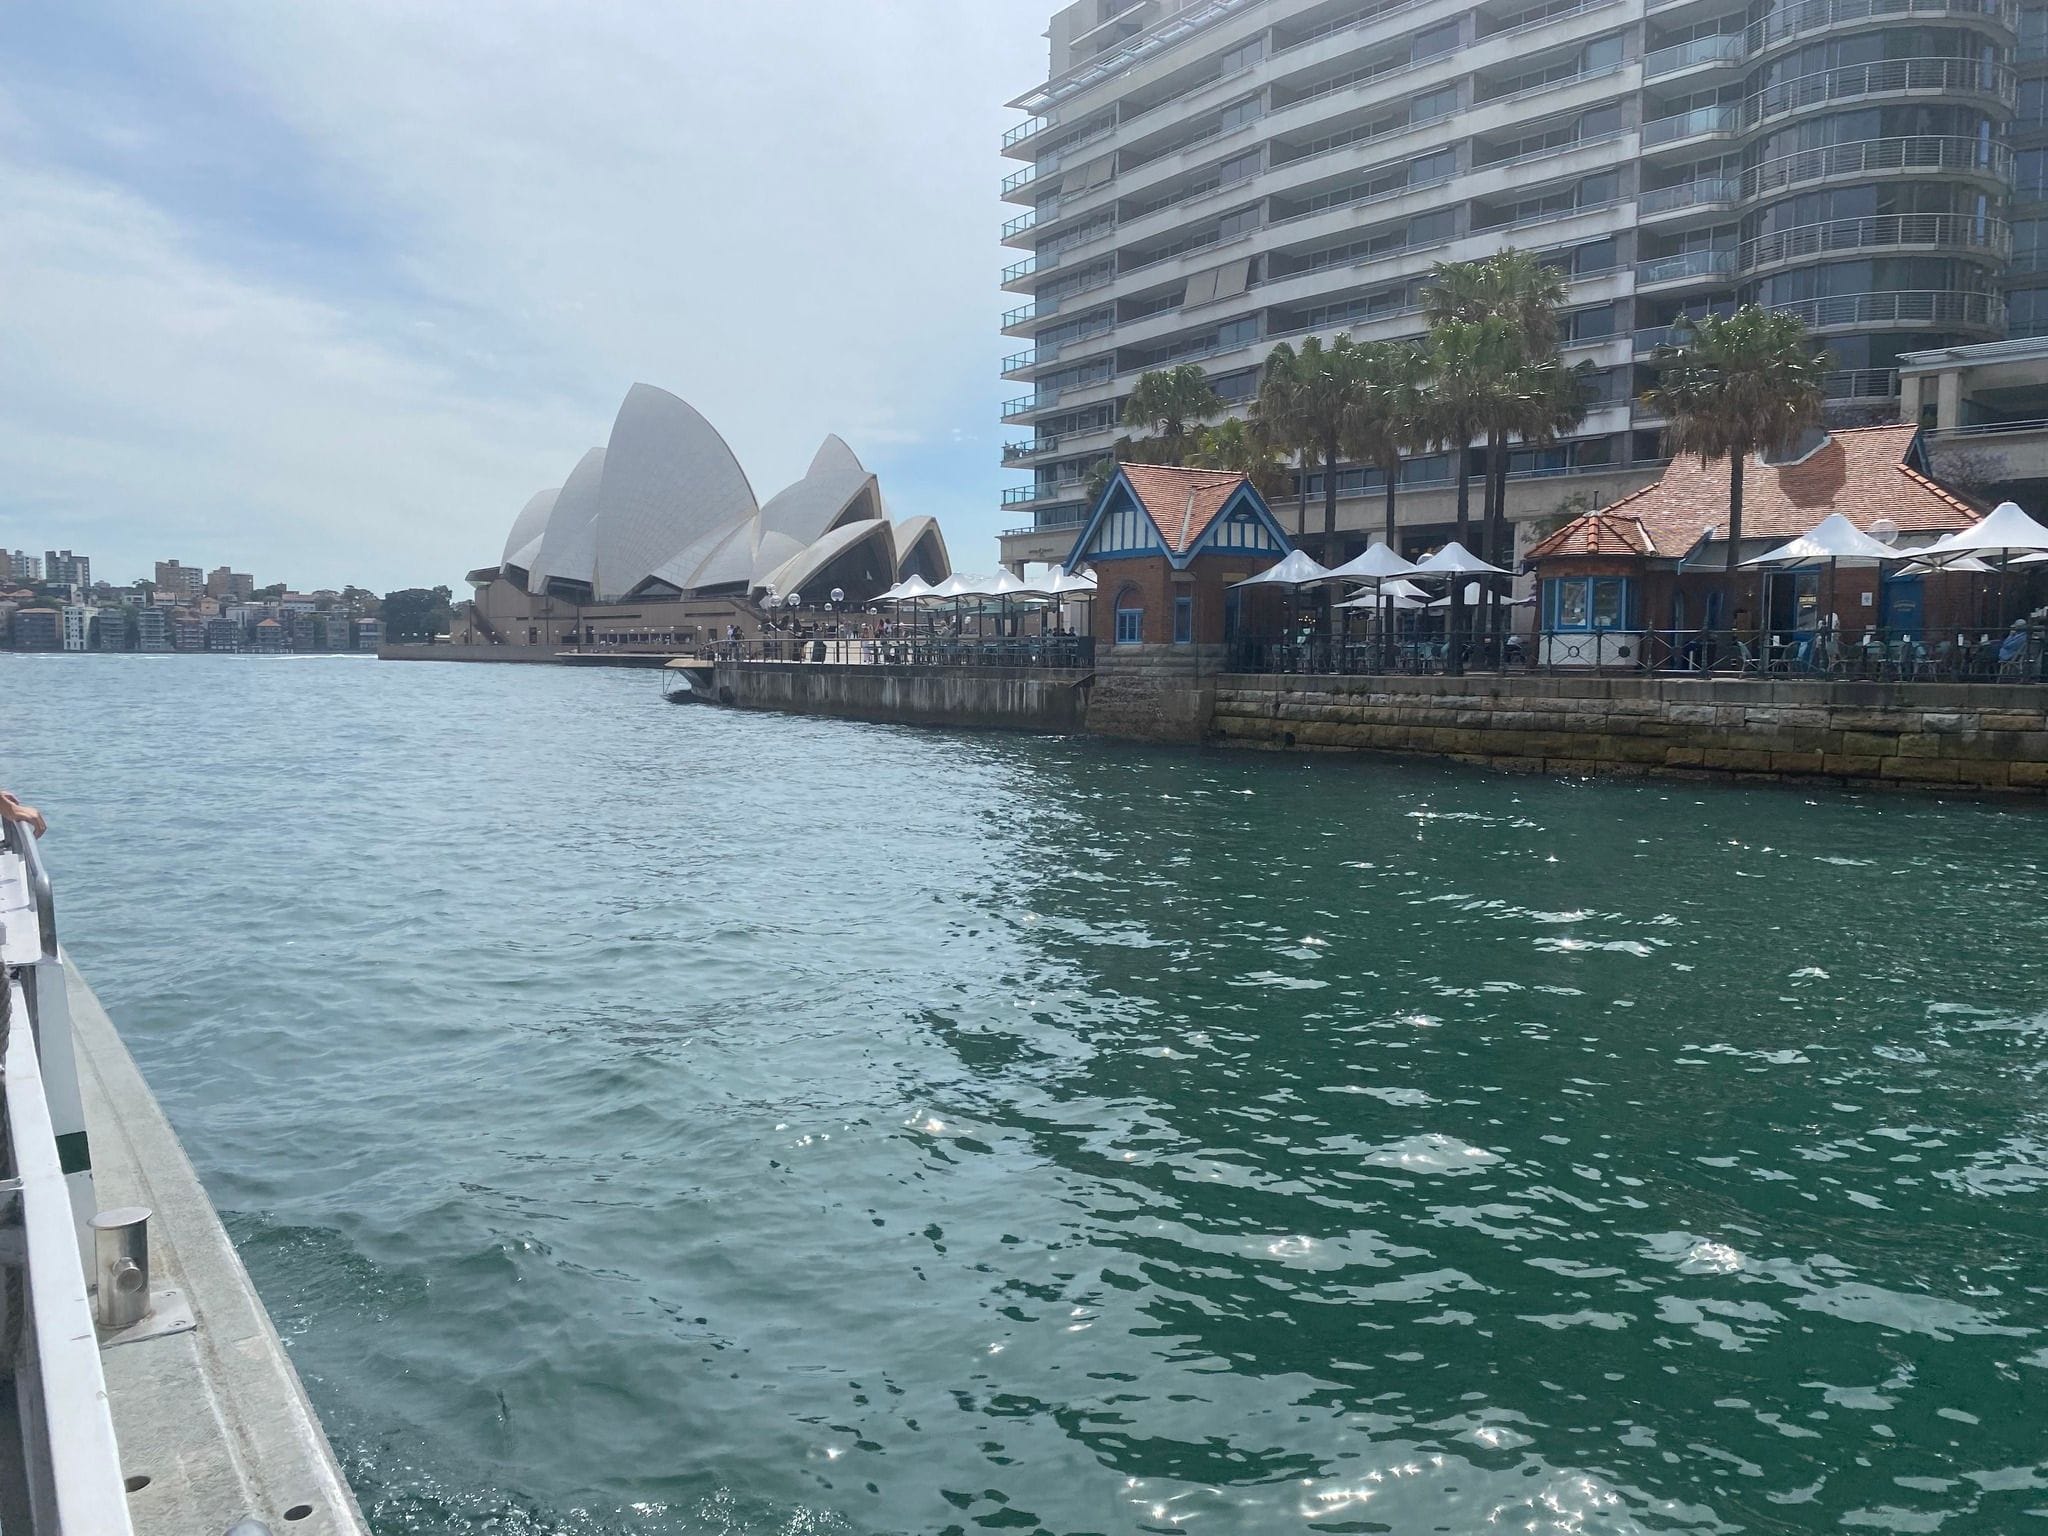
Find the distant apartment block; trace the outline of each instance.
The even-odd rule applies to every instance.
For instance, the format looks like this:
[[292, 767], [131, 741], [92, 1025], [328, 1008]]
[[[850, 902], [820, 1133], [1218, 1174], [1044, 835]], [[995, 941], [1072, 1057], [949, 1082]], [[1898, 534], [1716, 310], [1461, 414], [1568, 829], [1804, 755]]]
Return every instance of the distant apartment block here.
[[242, 648], [244, 633], [242, 625], [232, 618], [218, 617], [204, 621], [204, 648], [209, 651], [231, 652]]
[[140, 652], [166, 653], [172, 650], [172, 621], [170, 611], [163, 607], [150, 605], [137, 608], [134, 613], [135, 647]]
[[[1653, 352], [1680, 319], [1754, 302], [1800, 316], [1835, 356], [1830, 412], [1843, 422], [1892, 418], [1900, 354], [2048, 330], [2048, 0], [1488, 0], [1084, 0], [1053, 15], [1049, 78], [1011, 103], [1028, 116], [1005, 136], [1006, 335], [1017, 340], [1001, 371], [1024, 389], [1004, 406], [1004, 466], [1030, 475], [1002, 498], [1023, 525], [1003, 535], [1006, 564], [1061, 558], [1082, 515], [1085, 478], [1119, 433], [1123, 400], [1142, 371], [1194, 360], [1235, 408], [1253, 398], [1263, 358], [1280, 339], [1419, 337], [1421, 292], [1435, 261], [1479, 257], [1509, 245], [1536, 251], [1568, 280], [1567, 356], [1597, 369], [1593, 410], [1566, 442], [1513, 454], [1510, 514], [1520, 519], [1607, 500], [1656, 476], [1663, 424], [1637, 404]], [[1421, 541], [1448, 521], [1449, 456], [1421, 452], [1402, 466], [1402, 520]], [[1352, 466], [1340, 473], [1340, 518], [1356, 545], [1378, 517], [1379, 472]]]
[[4, 552], [6, 570], [11, 580], [18, 583], [38, 582], [42, 580], [43, 560], [23, 549]]
[[172, 646], [179, 651], [198, 651], [205, 648], [205, 633], [208, 620], [196, 614], [181, 613], [170, 619], [170, 637]]
[[206, 589], [206, 574], [198, 567], [184, 565], [176, 560], [155, 562], [154, 579], [159, 594], [170, 593], [178, 600], [196, 598], [204, 594]]
[[14, 615], [13, 640], [16, 650], [53, 651], [62, 648], [66, 628], [60, 610], [52, 607], [31, 607], [21, 609]]
[[92, 627], [92, 649], [104, 652], [119, 652], [129, 649], [130, 627], [130, 610], [126, 605], [104, 604], [97, 607]]
[[206, 573], [204, 594], [223, 601], [246, 601], [253, 596], [255, 585], [253, 574], [236, 572], [224, 565]]
[[46, 551], [43, 563], [45, 581], [52, 584], [74, 586], [82, 590], [91, 586], [90, 561], [88, 557], [75, 554], [67, 549]]
[[354, 649], [373, 652], [382, 644], [383, 634], [381, 620], [374, 618], [362, 618], [355, 621], [354, 628]]
[[62, 647], [65, 651], [82, 652], [88, 650], [93, 641], [98, 613], [96, 608], [81, 604], [66, 604], [62, 610]]

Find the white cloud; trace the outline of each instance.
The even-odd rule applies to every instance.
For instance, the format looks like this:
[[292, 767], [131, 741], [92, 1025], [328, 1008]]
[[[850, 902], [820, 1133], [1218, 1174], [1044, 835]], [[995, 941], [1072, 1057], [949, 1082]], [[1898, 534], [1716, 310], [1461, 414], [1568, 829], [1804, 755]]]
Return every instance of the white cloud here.
[[[601, 438], [616, 400], [636, 377], [683, 394], [731, 441], [758, 490], [798, 474], [826, 431], [925, 487], [949, 475], [960, 490], [939, 511], [971, 547], [993, 527], [999, 104], [1040, 70], [1048, 6], [1023, 0], [916, 0], [916, 4], [202, 4], [168, 18], [206, 76], [176, 83], [235, 105], [301, 176], [294, 197], [264, 221], [203, 219], [144, 179], [8, 157], [10, 113], [0, 100], [0, 344], [8, 358], [0, 522], [23, 522], [13, 542], [50, 541], [6, 510], [62, 509], [130, 563], [186, 539], [185, 558], [304, 562], [292, 579], [445, 580], [489, 558], [517, 506]], [[178, 151], [225, 176], [242, 168], [235, 144], [197, 142]], [[117, 164], [127, 133], [96, 135], [93, 153]]]

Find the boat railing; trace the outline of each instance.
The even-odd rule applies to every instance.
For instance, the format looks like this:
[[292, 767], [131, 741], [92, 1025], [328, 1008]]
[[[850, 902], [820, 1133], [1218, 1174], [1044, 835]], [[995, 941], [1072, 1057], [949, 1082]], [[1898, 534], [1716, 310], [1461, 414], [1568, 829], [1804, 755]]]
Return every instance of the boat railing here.
[[4, 1167], [0, 1173], [0, 1264], [16, 1272], [18, 1304], [0, 1334], [0, 1370], [11, 1374], [19, 1415], [19, 1462], [0, 1448], [0, 1468], [19, 1472], [33, 1536], [132, 1536], [131, 1523], [82, 1259], [80, 1234], [46, 1085], [42, 1058], [71, 1055], [51, 885], [32, 834], [20, 823], [8, 821], [0, 848], [0, 886], [17, 883], [35, 917], [33, 955], [10, 933], [0, 985], [0, 1078], [4, 1078]]

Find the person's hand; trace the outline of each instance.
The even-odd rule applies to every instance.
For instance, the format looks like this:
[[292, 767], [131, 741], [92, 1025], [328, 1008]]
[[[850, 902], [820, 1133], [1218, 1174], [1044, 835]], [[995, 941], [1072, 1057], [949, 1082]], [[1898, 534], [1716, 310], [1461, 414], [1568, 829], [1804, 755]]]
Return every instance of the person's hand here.
[[19, 822], [28, 826], [37, 838], [43, 837], [47, 829], [47, 823], [41, 812], [34, 807], [23, 803], [8, 791], [0, 790], [0, 821]]

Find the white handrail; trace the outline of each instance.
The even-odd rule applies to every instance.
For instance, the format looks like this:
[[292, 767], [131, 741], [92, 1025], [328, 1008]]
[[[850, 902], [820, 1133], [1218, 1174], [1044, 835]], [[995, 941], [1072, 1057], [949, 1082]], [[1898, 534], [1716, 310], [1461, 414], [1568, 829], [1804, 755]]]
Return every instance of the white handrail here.
[[129, 1536], [133, 1533], [69, 1195], [60, 1165], [31, 1022], [20, 986], [9, 977], [7, 1007], [13, 1016], [6, 1038], [4, 1066], [8, 1150], [18, 1190], [27, 1321], [16, 1369], [34, 1536]]

